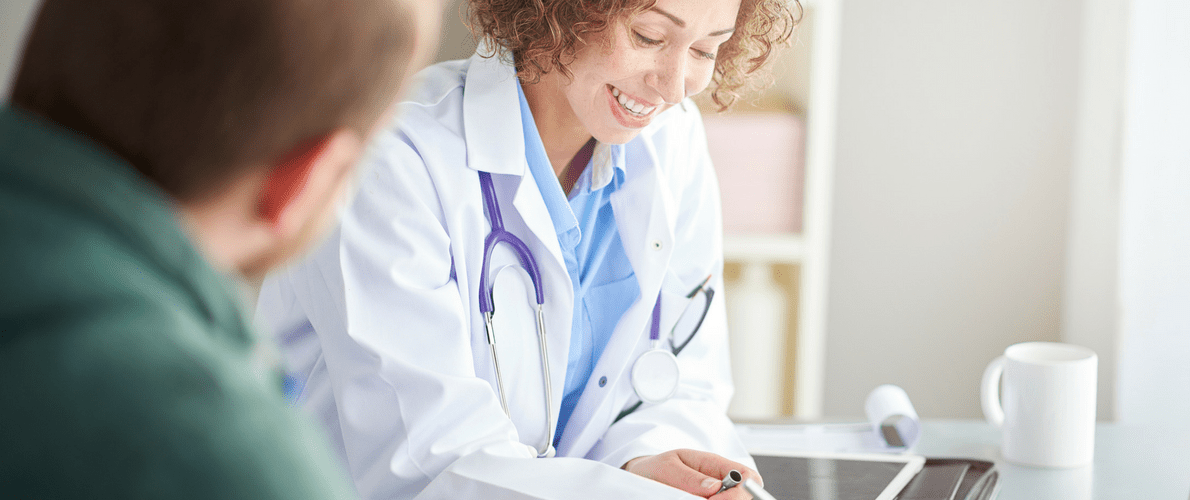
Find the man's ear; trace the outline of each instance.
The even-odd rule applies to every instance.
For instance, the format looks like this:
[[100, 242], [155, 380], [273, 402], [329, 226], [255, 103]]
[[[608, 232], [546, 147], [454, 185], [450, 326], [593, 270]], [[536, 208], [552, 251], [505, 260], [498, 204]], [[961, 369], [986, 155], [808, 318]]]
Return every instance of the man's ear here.
[[[341, 172], [324, 172], [329, 168], [338, 169], [350, 165], [341, 165], [343, 148], [347, 133], [343, 129], [301, 142], [275, 161], [269, 166], [258, 196], [257, 216], [275, 231], [284, 231], [288, 225], [302, 222], [290, 220], [298, 214], [293, 213], [302, 202], [304, 195], [308, 194], [309, 188], [323, 188], [328, 174], [332, 177], [338, 178]], [[320, 186], [310, 186], [312, 181]]]

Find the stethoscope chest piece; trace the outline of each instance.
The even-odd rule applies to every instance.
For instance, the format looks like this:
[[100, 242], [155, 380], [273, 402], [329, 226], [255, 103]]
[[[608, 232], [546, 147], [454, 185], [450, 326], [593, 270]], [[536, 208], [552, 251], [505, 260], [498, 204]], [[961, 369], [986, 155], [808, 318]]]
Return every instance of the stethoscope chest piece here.
[[613, 421], [614, 423], [634, 412], [644, 404], [657, 404], [665, 402], [676, 395], [680, 380], [680, 370], [676, 355], [684, 349], [698, 330], [708, 310], [713, 290], [705, 286], [712, 277], [708, 276], [691, 292], [685, 297], [689, 300], [694, 298], [701, 292], [705, 292], [705, 301], [701, 302], [703, 306], [690, 321], [696, 321], [685, 340], [675, 345], [674, 331], [695, 302], [690, 300], [668, 335], [669, 349], [661, 347], [667, 342], [662, 340], [660, 333], [662, 299], [660, 292], [653, 308], [649, 334], [650, 348], [644, 351], [635, 361], [630, 372], [630, 380], [639, 401], [623, 410]]
[[631, 381], [638, 396], [645, 403], [654, 404], [664, 402], [675, 395], [679, 386], [680, 372], [676, 358], [672, 353], [662, 349], [650, 349], [641, 355], [635, 362], [631, 371]]

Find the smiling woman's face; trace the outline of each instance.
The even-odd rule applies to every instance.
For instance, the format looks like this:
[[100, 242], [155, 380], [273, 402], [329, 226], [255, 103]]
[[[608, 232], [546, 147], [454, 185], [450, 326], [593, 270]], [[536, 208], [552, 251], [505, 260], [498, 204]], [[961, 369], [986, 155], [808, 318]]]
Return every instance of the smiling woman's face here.
[[658, 114], [684, 99], [705, 89], [711, 83], [718, 47], [731, 37], [741, 0], [657, 0], [654, 7], [630, 20], [624, 20], [589, 40], [567, 67], [572, 74], [571, 80], [562, 79], [562, 92], [575, 117], [590, 134], [600, 142], [618, 144], [629, 142]]

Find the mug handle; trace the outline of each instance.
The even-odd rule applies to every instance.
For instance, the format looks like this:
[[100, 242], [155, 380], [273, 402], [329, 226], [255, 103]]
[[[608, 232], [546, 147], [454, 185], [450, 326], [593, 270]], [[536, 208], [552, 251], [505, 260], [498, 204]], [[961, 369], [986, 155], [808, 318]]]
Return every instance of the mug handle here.
[[982, 408], [985, 418], [993, 427], [1000, 428], [1003, 424], [1005, 415], [1000, 400], [1000, 384], [1006, 360], [1005, 356], [1001, 355], [989, 363], [984, 372], [981, 388], [981, 396]]

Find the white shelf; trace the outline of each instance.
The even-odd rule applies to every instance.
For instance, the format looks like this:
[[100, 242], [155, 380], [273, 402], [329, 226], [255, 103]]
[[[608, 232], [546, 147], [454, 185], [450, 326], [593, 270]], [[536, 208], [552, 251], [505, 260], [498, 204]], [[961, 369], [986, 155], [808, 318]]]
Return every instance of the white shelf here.
[[771, 263], [778, 263], [799, 264], [803, 262], [805, 253], [804, 238], [799, 234], [740, 234], [740, 235], [724, 235], [724, 260], [728, 262], [751, 261], [761, 261]]
[[[806, 116], [805, 158], [802, 206], [802, 231], [795, 234], [729, 234], [724, 237], [724, 260], [749, 267], [782, 264], [798, 264], [796, 300], [797, 315], [792, 364], [794, 368], [792, 393], [794, 417], [814, 420], [822, 417], [824, 395], [827, 295], [831, 232], [837, 94], [841, 36], [842, 0], [805, 0], [801, 2], [808, 22], [793, 43], [810, 50], [791, 63], [797, 65], [797, 71], [808, 73], [805, 89], [788, 85], [784, 91], [803, 97]], [[783, 78], [795, 78], [798, 73], [787, 72], [776, 75]]]

